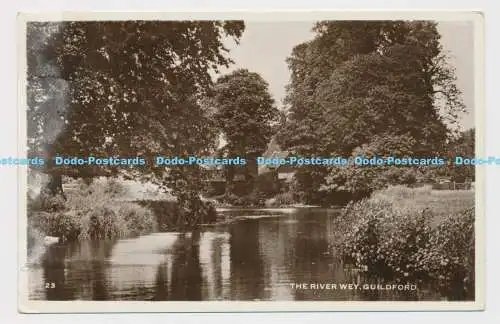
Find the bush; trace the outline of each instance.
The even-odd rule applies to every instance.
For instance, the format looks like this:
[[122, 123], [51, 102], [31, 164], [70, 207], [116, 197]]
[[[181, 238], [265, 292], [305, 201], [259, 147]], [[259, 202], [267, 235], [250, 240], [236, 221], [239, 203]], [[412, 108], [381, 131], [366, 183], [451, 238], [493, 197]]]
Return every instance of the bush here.
[[42, 190], [39, 195], [32, 199], [30, 195], [28, 195], [27, 207], [31, 211], [50, 212], [57, 212], [62, 211], [66, 209], [66, 202], [62, 196], [58, 195], [54, 196], [50, 194], [43, 190]]
[[86, 239], [114, 239], [141, 235], [149, 233], [156, 230], [156, 222], [151, 211], [134, 203], [122, 203], [116, 206], [108, 205], [103, 205], [88, 211], [80, 214], [81, 220], [81, 232], [79, 238], [83, 240]]
[[236, 203], [240, 197], [232, 193], [227, 193], [225, 194], [219, 198], [218, 199], [221, 203], [226, 204], [232, 205], [236, 204]]
[[145, 234], [153, 232], [158, 229], [157, 222], [153, 213], [150, 209], [141, 206], [135, 203], [129, 202], [127, 203], [120, 203], [117, 214], [122, 217], [127, 225], [127, 235], [136, 236]]
[[[152, 211], [153, 217], [158, 225], [158, 229], [161, 231], [174, 230], [180, 230], [199, 225], [201, 221], [202, 224], [211, 223], [217, 221], [217, 215], [215, 207], [209, 202], [199, 202], [198, 209], [194, 214], [187, 210], [185, 210], [179, 206], [179, 203], [175, 201], [141, 200], [136, 202], [138, 204]], [[192, 217], [198, 217], [197, 222]]]
[[108, 206], [100, 206], [80, 214], [82, 218], [82, 227], [81, 234], [79, 238], [83, 240], [88, 239], [112, 239], [126, 236], [127, 227], [124, 218], [118, 216], [118, 215], [113, 209]]
[[36, 215], [28, 219], [30, 225], [46, 235], [57, 236], [66, 239], [114, 239], [142, 235], [158, 230], [177, 230], [189, 228], [216, 221], [217, 214], [213, 205], [200, 199], [197, 193], [192, 196], [186, 196], [182, 204], [177, 201], [151, 200], [131, 201], [123, 200], [127, 195], [127, 190], [117, 181], [113, 179], [97, 179], [90, 184], [80, 181], [78, 188], [67, 193], [68, 198], [65, 209], [57, 212], [50, 208], [51, 212], [34, 212], [43, 207], [39, 201], [31, 203], [30, 213]]
[[114, 179], [96, 179], [88, 186], [83, 180], [79, 181], [77, 189], [66, 193], [67, 197], [67, 208], [74, 210], [85, 210], [100, 206], [118, 198], [124, 197], [127, 193], [126, 188]]
[[291, 192], [284, 192], [286, 193], [281, 193], [275, 196], [273, 199], [271, 206], [289, 206], [297, 203], [296, 202], [294, 199], [294, 194]]
[[236, 201], [232, 202], [235, 206], [250, 207], [259, 207], [264, 206], [265, 202], [265, 199], [257, 192], [253, 192], [249, 194], [244, 196], [239, 197]]
[[[452, 215], [440, 224], [431, 237], [429, 246], [433, 256], [429, 261], [429, 267], [431, 276], [436, 279], [439, 288], [442, 294], [453, 297], [455, 299], [463, 299], [470, 295], [474, 299], [475, 273], [475, 234], [474, 227], [475, 215], [474, 208], [470, 208], [454, 216]], [[425, 260], [426, 255], [422, 254], [420, 258]]]
[[249, 194], [242, 196], [238, 196], [234, 194], [230, 193], [225, 195], [218, 200], [222, 203], [227, 204], [232, 206], [245, 207], [260, 207], [265, 205], [265, 198], [259, 191], [254, 191]]
[[161, 231], [165, 231], [178, 228], [181, 222], [181, 211], [177, 202], [175, 201], [169, 201], [147, 200], [141, 200], [136, 203], [152, 211], [155, 220], [158, 225], [158, 229]]
[[35, 231], [45, 235], [59, 237], [65, 240], [73, 240], [77, 238], [81, 230], [81, 218], [68, 212], [33, 212], [29, 214], [28, 219], [29, 226]]
[[449, 213], [442, 219], [438, 226], [431, 226], [436, 219], [436, 215], [441, 215], [442, 211], [423, 207], [413, 203], [423, 196], [431, 196], [429, 189], [404, 189], [400, 188], [392, 188], [356, 203], [349, 204], [342, 215], [343, 229], [346, 234], [339, 240], [337, 248], [341, 251], [345, 263], [354, 265], [364, 270], [367, 275], [380, 277], [395, 282], [430, 283], [449, 299], [467, 299], [474, 295], [474, 208], [465, 209], [459, 212]]
[[126, 190], [116, 181], [112, 179], [105, 181], [95, 181], [88, 185], [82, 181], [78, 189], [68, 193], [68, 200], [64, 209], [55, 203], [59, 202], [59, 196], [53, 197], [47, 197], [42, 194], [30, 204], [28, 221], [31, 228], [45, 235], [60, 237], [64, 240], [89, 239], [114, 239], [141, 235], [157, 230], [157, 224], [155, 216], [147, 207], [143, 207], [136, 203], [116, 200], [125, 194]]
[[347, 262], [356, 265], [369, 273], [382, 274], [388, 279], [398, 282], [403, 281], [415, 281], [423, 279], [421, 271], [413, 266], [413, 257], [416, 252], [425, 247], [428, 241], [429, 226], [426, 221], [425, 214], [410, 210], [395, 210], [390, 202], [382, 200], [365, 200], [352, 206], [348, 211], [354, 214], [352, 227], [345, 236], [342, 247], [343, 253]]

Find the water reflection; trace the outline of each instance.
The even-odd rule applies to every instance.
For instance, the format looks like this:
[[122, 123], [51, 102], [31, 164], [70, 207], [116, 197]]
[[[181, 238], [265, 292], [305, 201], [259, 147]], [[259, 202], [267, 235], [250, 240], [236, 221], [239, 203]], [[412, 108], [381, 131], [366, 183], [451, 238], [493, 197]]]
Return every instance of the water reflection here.
[[332, 252], [331, 243], [336, 235], [331, 221], [337, 212], [333, 210], [304, 209], [280, 214], [275, 211], [225, 211], [235, 216], [245, 216], [233, 224], [209, 228], [189, 233], [157, 233], [133, 239], [113, 241], [82, 242], [75, 244], [50, 246], [37, 266], [30, 267], [30, 298], [53, 300], [188, 300], [192, 301], [209, 300], [363, 300], [400, 298], [409, 300], [409, 296], [384, 295], [350, 290], [327, 290], [293, 289], [291, 284], [302, 283], [359, 283], [361, 279], [357, 276], [344, 271], [344, 267]]

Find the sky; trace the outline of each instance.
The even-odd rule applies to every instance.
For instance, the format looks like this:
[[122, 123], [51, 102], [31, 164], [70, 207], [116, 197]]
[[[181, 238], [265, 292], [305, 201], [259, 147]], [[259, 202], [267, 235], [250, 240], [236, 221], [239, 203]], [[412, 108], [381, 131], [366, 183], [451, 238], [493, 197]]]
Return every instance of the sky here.
[[[228, 69], [224, 69], [221, 73], [226, 73], [239, 68], [246, 68], [253, 72], [259, 73], [269, 84], [269, 90], [280, 107], [285, 94], [285, 87], [289, 80], [290, 74], [285, 60], [290, 54], [294, 46], [313, 38], [311, 30], [313, 22], [300, 21], [296, 22], [257, 22], [245, 21], [246, 29], [238, 46], [232, 42], [227, 43], [231, 56], [236, 63]], [[450, 63], [456, 68], [457, 85], [462, 92], [464, 102], [467, 108], [467, 113], [460, 116], [460, 122], [464, 130], [474, 126], [474, 77], [473, 65], [474, 61], [473, 54], [473, 26], [471, 22], [448, 22], [438, 22], [438, 30], [442, 36], [441, 41], [443, 48], [451, 57]]]

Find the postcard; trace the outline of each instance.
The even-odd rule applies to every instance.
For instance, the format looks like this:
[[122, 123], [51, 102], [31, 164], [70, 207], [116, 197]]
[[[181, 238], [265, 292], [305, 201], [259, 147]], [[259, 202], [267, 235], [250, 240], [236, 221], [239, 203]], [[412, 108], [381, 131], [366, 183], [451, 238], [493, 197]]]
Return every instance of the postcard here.
[[421, 311], [484, 309], [484, 165], [500, 159], [483, 155], [484, 114], [483, 17], [480, 12], [436, 11], [269, 11], [255, 12], [235, 11], [227, 12], [77, 12], [19, 13], [19, 156], [2, 157], [1, 164], [19, 167], [19, 311], [25, 313], [149, 312]]

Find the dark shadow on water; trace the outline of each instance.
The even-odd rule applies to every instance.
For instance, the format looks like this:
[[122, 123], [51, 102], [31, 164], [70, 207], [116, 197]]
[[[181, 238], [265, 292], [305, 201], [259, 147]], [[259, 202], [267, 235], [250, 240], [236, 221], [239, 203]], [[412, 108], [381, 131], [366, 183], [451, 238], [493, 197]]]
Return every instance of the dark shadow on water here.
[[200, 265], [199, 260], [199, 241], [200, 231], [194, 231], [191, 238], [187, 238], [185, 233], [180, 235], [174, 247], [175, 253], [172, 269], [171, 293], [174, 300], [184, 300], [201, 301], [201, 282], [202, 282]]
[[45, 293], [47, 300], [72, 300], [76, 299], [109, 300], [108, 286], [105, 275], [105, 260], [110, 257], [113, 246], [116, 243], [112, 241], [87, 241], [65, 245], [53, 245], [49, 247], [43, 257], [42, 262]]
[[262, 260], [259, 253], [259, 221], [248, 220], [244, 220], [230, 228], [230, 248], [231, 274], [230, 281], [232, 294], [231, 298], [234, 300], [248, 300], [261, 299], [263, 296], [263, 275]]

